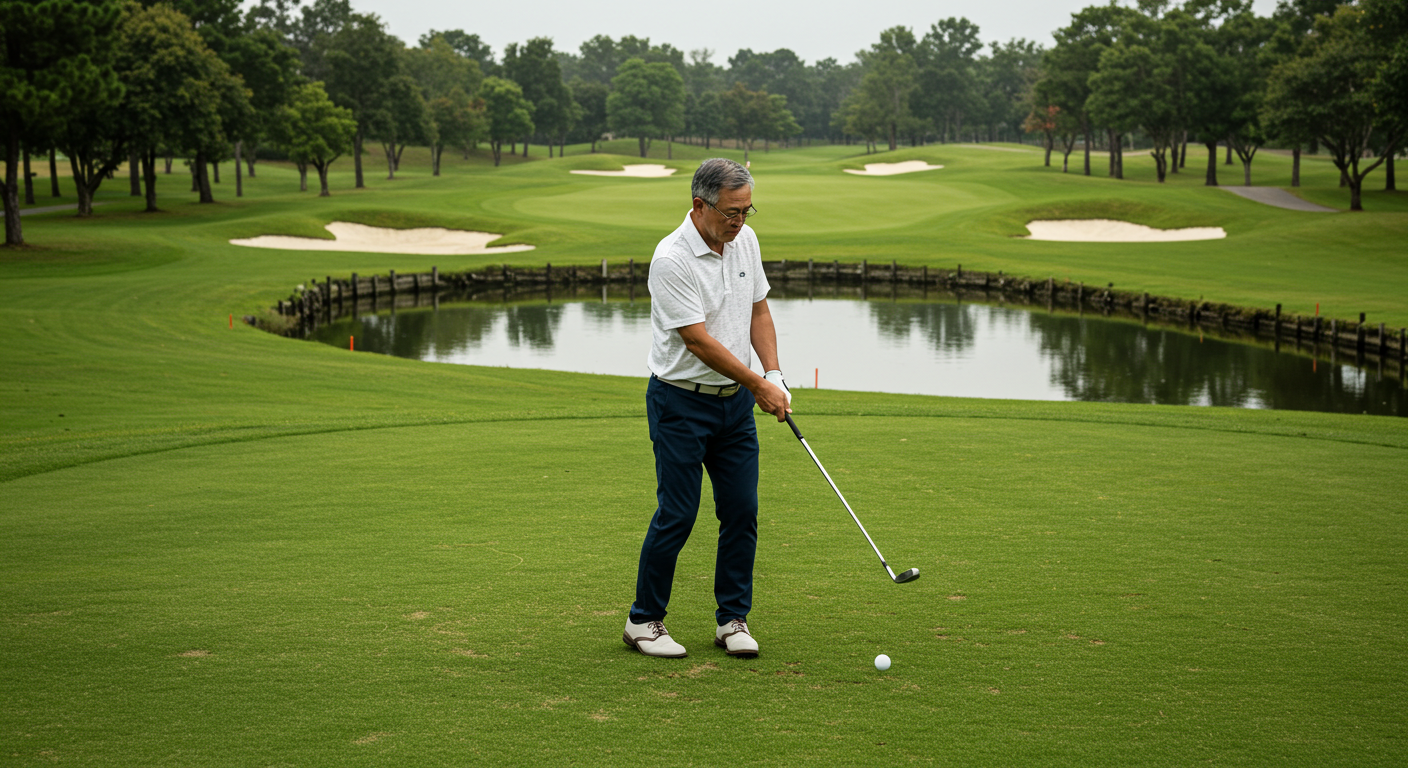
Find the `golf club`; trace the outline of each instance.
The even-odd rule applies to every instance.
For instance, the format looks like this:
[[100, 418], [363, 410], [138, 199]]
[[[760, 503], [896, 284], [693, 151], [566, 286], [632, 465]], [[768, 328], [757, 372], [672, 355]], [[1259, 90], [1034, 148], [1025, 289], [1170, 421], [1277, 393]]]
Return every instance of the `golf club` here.
[[920, 575], [918, 568], [912, 568], [897, 575], [892, 570], [860, 521], [801, 433], [790, 414], [786, 414], [786, 420], [795, 435], [821, 472], [873, 549], [890, 578], [897, 584], [903, 583], [917, 579]]

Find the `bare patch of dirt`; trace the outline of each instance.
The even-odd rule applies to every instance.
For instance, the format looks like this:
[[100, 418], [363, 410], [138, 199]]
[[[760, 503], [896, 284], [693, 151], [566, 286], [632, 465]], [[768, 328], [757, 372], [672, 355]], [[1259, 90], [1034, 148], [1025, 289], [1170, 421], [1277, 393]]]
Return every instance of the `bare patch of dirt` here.
[[382, 738], [392, 736], [393, 734], [385, 732], [375, 732], [353, 741], [354, 744], [369, 744], [377, 742]]
[[966, 599], [966, 595], [951, 595], [947, 598], [952, 601], [960, 601]]
[[487, 654], [476, 653], [473, 649], [455, 649], [453, 652], [457, 654], [471, 658], [490, 658]]
[[178, 656], [190, 658], [207, 657], [211, 655], [209, 651], [200, 649], [192, 649], [178, 654]]
[[598, 711], [595, 713], [589, 714], [588, 717], [598, 722], [604, 722], [612, 718], [603, 709]]
[[424, 619], [429, 617], [431, 613], [424, 611], [419, 611], [406, 615], [405, 618], [415, 621]]
[[594, 616], [613, 616], [618, 614], [618, 610], [604, 610], [602, 611], [593, 611], [592, 614]]

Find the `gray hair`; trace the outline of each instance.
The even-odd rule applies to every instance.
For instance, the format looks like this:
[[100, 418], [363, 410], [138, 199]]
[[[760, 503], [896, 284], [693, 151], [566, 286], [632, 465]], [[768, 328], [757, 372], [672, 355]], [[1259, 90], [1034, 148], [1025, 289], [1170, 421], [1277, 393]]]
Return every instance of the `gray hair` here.
[[712, 158], [704, 161], [695, 172], [692, 183], [692, 196], [703, 200], [712, 205], [717, 204], [722, 189], [736, 190], [746, 185], [751, 189], [754, 185], [754, 180], [749, 170], [741, 164], [727, 158]]

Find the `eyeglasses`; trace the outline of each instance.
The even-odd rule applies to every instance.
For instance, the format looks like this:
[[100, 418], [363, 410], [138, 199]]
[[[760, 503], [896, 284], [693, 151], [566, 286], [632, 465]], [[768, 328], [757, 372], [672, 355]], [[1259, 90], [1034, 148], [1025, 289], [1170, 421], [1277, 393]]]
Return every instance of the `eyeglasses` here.
[[757, 215], [758, 211], [755, 207], [751, 205], [745, 210], [729, 215], [719, 210], [714, 204], [706, 202], [706, 204], [717, 212], [727, 221], [731, 221], [741, 215], [745, 220]]

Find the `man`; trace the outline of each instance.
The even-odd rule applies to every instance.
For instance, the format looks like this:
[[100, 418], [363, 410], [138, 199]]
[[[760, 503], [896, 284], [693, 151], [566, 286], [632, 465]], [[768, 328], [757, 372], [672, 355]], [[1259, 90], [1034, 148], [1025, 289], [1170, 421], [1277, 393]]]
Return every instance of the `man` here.
[[[715, 645], [735, 656], [755, 657], [760, 650], [746, 623], [752, 600], [752, 575], [757, 539], [758, 445], [753, 405], [783, 421], [791, 399], [779, 369], [775, 328], [765, 299], [770, 286], [764, 276], [757, 237], [743, 221], [758, 212], [752, 205], [753, 178], [747, 169], [732, 160], [716, 158], [703, 162], [692, 179], [693, 206], [682, 224], [656, 246], [649, 273], [653, 338], [648, 362], [652, 373], [647, 392], [647, 416], [656, 462], [658, 506], [647, 531], [639, 560], [635, 598], [623, 635], [624, 641], [646, 655], [677, 658], [686, 656], [686, 649], [671, 637], [664, 624], [677, 558], [694, 525], [700, 501], [702, 470], [707, 468], [713, 488], [716, 515], [720, 523], [714, 585], [717, 606]], [[761, 377], [751, 369], [751, 349], [756, 351], [766, 374]]]

